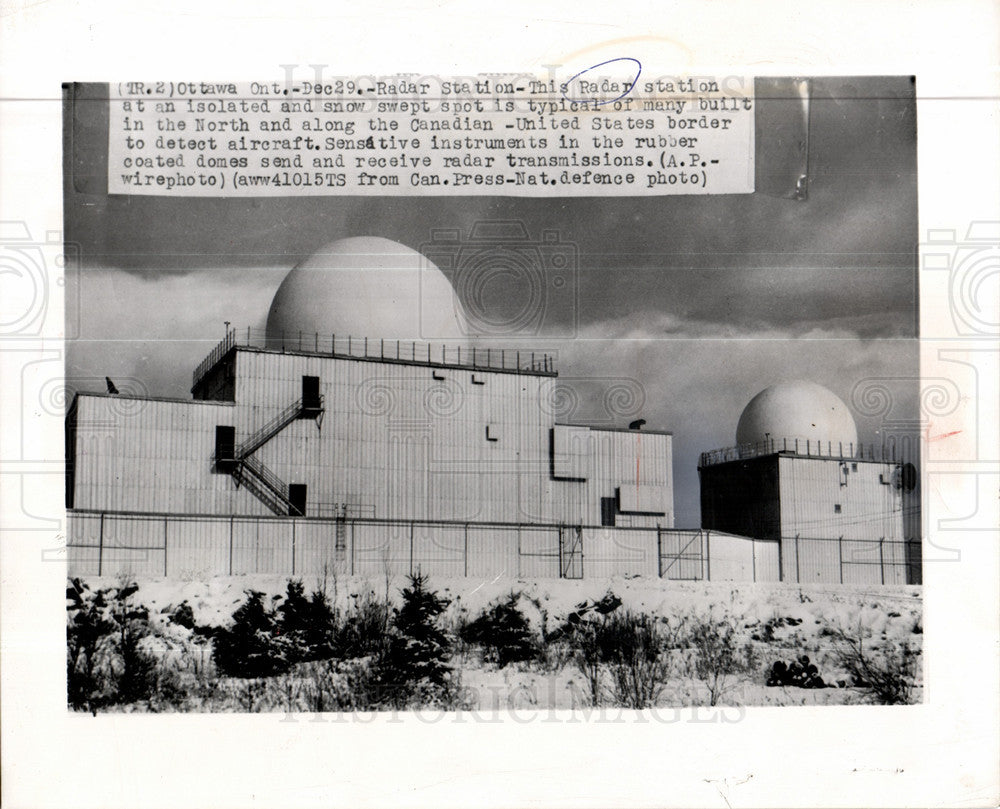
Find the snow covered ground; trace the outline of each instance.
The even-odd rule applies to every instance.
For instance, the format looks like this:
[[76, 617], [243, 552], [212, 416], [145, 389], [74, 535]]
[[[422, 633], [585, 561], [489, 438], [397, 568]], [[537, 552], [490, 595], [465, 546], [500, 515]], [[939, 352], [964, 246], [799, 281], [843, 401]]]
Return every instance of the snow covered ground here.
[[[540, 637], [561, 625], [569, 614], [586, 602], [594, 603], [610, 592], [622, 600], [622, 608], [674, 621], [684, 616], [725, 619], [736, 628], [739, 643], [752, 642], [761, 662], [757, 673], [735, 679], [719, 702], [728, 705], [790, 705], [841, 704], [865, 701], [864, 692], [850, 686], [850, 675], [840, 666], [832, 634], [839, 629], [870, 637], [870, 643], [908, 644], [919, 649], [922, 641], [922, 589], [917, 586], [762, 585], [716, 582], [665, 582], [657, 579], [621, 578], [589, 581], [503, 578], [491, 581], [443, 578], [430, 580], [429, 587], [451, 602], [443, 617], [448, 627], [476, 616], [486, 607], [514, 593], [522, 594], [517, 604]], [[461, 672], [461, 683], [479, 710], [523, 710], [557, 708], [586, 708], [589, 704], [588, 684], [579, 670], [564, 657], [498, 668], [481, 660], [475, 649], [463, 649], [453, 661]], [[169, 622], [168, 615], [180, 604], [187, 601], [199, 626], [224, 626], [250, 589], [263, 592], [271, 603], [279, 604], [289, 579], [282, 576], [244, 576], [195, 581], [140, 579], [136, 600], [149, 608], [151, 621], [162, 630], [163, 640], [177, 652], [191, 649], [189, 631]], [[324, 582], [304, 579], [306, 591], [321, 588], [343, 610], [366, 592], [398, 602], [407, 579], [329, 578]], [[807, 654], [827, 683], [845, 682], [848, 687], [817, 689], [765, 686], [766, 674], [774, 660], [790, 661]], [[663, 706], [708, 705], [706, 684], [687, 673], [677, 672], [656, 702]], [[117, 579], [87, 579], [91, 589], [116, 585]], [[920, 701], [919, 673], [915, 698]]]

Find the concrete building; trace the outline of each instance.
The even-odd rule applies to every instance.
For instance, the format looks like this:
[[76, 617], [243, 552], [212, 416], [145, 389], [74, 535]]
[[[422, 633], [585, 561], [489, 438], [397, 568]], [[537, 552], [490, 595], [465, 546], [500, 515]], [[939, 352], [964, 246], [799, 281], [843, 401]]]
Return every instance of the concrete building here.
[[905, 502], [915, 485], [915, 468], [880, 450], [859, 445], [855, 423], [845, 404], [831, 392], [813, 383], [799, 381], [771, 386], [750, 400], [738, 423], [735, 447], [702, 453], [700, 464], [702, 527], [772, 542], [783, 581], [882, 584], [920, 582], [919, 540], [904, 534]]

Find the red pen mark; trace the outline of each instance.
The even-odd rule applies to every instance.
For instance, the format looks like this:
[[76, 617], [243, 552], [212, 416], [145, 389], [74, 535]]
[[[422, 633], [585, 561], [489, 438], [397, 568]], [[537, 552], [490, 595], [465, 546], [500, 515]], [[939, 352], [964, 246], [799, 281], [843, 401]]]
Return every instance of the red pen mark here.
[[925, 431], [925, 439], [928, 443], [950, 437], [963, 432], [960, 430], [953, 431], [935, 436], [930, 435], [932, 424], [929, 422]]

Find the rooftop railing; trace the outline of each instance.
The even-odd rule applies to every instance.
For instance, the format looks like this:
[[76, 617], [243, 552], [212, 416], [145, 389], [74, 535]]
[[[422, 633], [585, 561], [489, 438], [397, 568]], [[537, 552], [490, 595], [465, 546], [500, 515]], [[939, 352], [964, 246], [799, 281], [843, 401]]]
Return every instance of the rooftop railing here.
[[264, 330], [248, 328], [244, 330], [231, 329], [224, 338], [197, 367], [193, 375], [193, 387], [197, 385], [233, 347], [243, 346], [287, 353], [302, 353], [339, 358], [382, 360], [430, 366], [440, 366], [531, 374], [556, 376], [555, 357], [550, 354], [522, 349], [502, 349], [490, 347], [451, 345], [436, 345], [414, 341], [374, 338], [300, 331], [268, 335]]
[[740, 460], [744, 460], [781, 453], [792, 454], [803, 457], [836, 458], [885, 462], [897, 462], [895, 446], [882, 446], [803, 439], [791, 439], [783, 438], [733, 446], [700, 453], [699, 468]]

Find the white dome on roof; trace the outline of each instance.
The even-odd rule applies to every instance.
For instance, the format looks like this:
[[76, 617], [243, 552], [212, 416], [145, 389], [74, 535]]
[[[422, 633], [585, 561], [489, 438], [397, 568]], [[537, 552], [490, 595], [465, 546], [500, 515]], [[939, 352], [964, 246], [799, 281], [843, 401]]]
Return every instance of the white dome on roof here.
[[785, 440], [792, 445], [798, 439], [802, 450], [806, 441], [814, 444], [819, 441], [824, 448], [829, 444], [835, 452], [840, 446], [846, 454], [851, 446], [857, 448], [857, 429], [853, 417], [844, 402], [825, 387], [809, 381], [795, 381], [776, 384], [758, 393], [745, 408], [738, 423], [736, 436], [737, 444], [752, 444], [770, 440], [778, 444]]
[[266, 326], [268, 343], [281, 340], [283, 335], [329, 335], [410, 340], [437, 340], [463, 338], [466, 332], [460, 304], [448, 279], [434, 264], [415, 250], [385, 238], [365, 236], [339, 239], [324, 246], [294, 268], [284, 278], [271, 303]]

